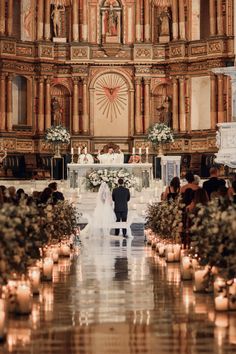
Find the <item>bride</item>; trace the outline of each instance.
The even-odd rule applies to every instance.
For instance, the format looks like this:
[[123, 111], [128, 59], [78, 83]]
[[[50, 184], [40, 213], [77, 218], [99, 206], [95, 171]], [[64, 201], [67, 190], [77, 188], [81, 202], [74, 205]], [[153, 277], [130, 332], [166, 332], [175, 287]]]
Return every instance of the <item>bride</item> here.
[[81, 235], [90, 233], [89, 234], [93, 236], [101, 236], [109, 234], [112, 223], [116, 221], [116, 216], [113, 209], [113, 205], [112, 196], [109, 188], [106, 182], [102, 182], [99, 189], [97, 197], [96, 204], [91, 220], [87, 225], [86, 228], [81, 231]]

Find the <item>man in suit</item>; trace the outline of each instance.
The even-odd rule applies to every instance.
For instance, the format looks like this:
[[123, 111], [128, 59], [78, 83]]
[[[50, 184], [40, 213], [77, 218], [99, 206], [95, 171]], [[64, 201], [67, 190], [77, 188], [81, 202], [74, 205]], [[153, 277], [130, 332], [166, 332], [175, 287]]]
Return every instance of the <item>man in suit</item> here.
[[[114, 189], [112, 194], [112, 198], [114, 202], [114, 209], [116, 216], [117, 220], [116, 221], [118, 222], [123, 221], [121, 222], [126, 222], [127, 221], [128, 211], [128, 203], [130, 199], [130, 194], [129, 189], [125, 188], [123, 179], [120, 178], [118, 181], [118, 187]], [[126, 232], [127, 234], [127, 229], [122, 229], [124, 238], [125, 237], [127, 237]], [[115, 229], [115, 235], [119, 236], [119, 229]]]
[[211, 198], [211, 194], [214, 192], [218, 192], [218, 189], [221, 187], [226, 185], [226, 184], [225, 180], [221, 179], [218, 177], [219, 173], [219, 171], [216, 167], [212, 167], [210, 170], [210, 178], [209, 180], [204, 182], [203, 185], [203, 189], [205, 189], [208, 195], [209, 199]]
[[57, 183], [55, 182], [51, 182], [48, 186], [52, 191], [52, 196], [54, 203], [57, 203], [59, 201], [64, 201], [64, 197], [63, 193], [59, 192], [57, 189]]

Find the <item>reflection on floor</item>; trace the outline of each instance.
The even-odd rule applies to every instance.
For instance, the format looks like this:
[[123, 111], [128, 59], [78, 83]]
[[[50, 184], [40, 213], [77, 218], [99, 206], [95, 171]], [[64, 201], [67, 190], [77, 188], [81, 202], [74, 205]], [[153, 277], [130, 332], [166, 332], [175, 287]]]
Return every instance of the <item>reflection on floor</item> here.
[[165, 261], [156, 256], [155, 252], [145, 246], [141, 229], [135, 224], [135, 238], [125, 240], [111, 236], [106, 236], [100, 239], [84, 239], [81, 254], [71, 259], [61, 259], [54, 269], [54, 279], [53, 284], [43, 282], [39, 298], [35, 296], [33, 312], [30, 317], [14, 319], [10, 318], [7, 342], [0, 348], [0, 353], [63, 354], [91, 354], [95, 353], [104, 354], [146, 353], [151, 354], [179, 353], [184, 354], [212, 353], [217, 354], [228, 353], [236, 353], [236, 313], [226, 313], [218, 314], [214, 313], [212, 297], [208, 295], [197, 295], [193, 293], [191, 282], [180, 283], [179, 264], [170, 264], [166, 265]]

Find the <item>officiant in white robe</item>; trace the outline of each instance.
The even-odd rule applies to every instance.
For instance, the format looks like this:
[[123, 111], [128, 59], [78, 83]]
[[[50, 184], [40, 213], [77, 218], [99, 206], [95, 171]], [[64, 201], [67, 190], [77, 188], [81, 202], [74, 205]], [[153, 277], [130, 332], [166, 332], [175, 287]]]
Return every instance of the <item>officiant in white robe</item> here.
[[98, 158], [101, 164], [111, 165], [114, 164], [123, 164], [124, 162], [124, 154], [119, 149], [119, 153], [115, 153], [113, 149], [111, 147], [108, 151], [108, 153], [102, 154], [101, 155], [99, 151]]

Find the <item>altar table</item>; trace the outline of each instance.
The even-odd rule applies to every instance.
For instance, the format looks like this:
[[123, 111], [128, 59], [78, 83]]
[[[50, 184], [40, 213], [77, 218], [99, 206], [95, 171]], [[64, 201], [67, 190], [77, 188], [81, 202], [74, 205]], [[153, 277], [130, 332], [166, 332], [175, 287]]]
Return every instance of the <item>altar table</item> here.
[[84, 178], [90, 171], [95, 170], [103, 170], [107, 169], [112, 170], [117, 170], [124, 169], [135, 176], [140, 179], [140, 187], [148, 187], [149, 183], [152, 178], [152, 167], [153, 167], [151, 163], [134, 163], [128, 164], [130, 163], [116, 164], [79, 164], [71, 163], [67, 165], [68, 171], [68, 177], [70, 184], [70, 188], [77, 188], [78, 186], [79, 179]]

